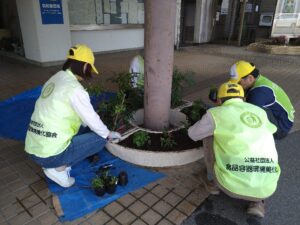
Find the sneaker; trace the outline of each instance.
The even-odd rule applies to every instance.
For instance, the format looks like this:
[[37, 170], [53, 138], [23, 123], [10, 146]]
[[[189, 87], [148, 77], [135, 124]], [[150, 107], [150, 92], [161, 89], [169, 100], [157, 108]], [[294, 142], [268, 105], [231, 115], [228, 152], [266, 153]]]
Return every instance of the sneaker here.
[[203, 172], [200, 172], [200, 178], [202, 181], [205, 187], [206, 191], [213, 195], [217, 195], [220, 194], [220, 190], [217, 185], [216, 185], [214, 181], [209, 181], [207, 177], [207, 175], [205, 171], [201, 171]]
[[264, 201], [260, 201], [256, 202], [250, 202], [248, 207], [247, 212], [248, 214], [256, 216], [262, 218], [264, 217], [265, 211], [264, 205], [265, 205]]
[[72, 186], [75, 182], [75, 180], [72, 176], [71, 178], [69, 173], [71, 169], [71, 168], [67, 167], [64, 171], [58, 171], [54, 168], [43, 169], [44, 172], [47, 177], [53, 181], [61, 186], [66, 188]]

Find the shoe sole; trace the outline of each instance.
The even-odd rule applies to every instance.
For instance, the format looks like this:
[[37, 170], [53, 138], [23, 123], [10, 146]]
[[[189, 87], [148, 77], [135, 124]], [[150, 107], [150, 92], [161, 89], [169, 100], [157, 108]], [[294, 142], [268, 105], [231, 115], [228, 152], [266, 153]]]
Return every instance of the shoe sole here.
[[257, 217], [262, 218], [264, 217], [264, 213], [260, 212], [259, 210], [253, 209], [249, 209], [248, 211], [247, 209], [247, 214], [249, 214]]
[[71, 187], [75, 182], [75, 180], [73, 177], [74, 181], [69, 185], [65, 185], [61, 183], [58, 179], [55, 179], [57, 178], [53, 176], [45, 170], [43, 170], [43, 171], [47, 177], [59, 185], [65, 188]]

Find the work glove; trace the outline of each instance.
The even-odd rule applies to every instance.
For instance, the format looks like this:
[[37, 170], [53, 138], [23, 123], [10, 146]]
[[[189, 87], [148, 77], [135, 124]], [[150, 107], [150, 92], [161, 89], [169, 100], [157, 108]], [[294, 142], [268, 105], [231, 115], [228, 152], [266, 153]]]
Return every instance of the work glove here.
[[109, 135], [108, 136], [108, 140], [112, 141], [113, 140], [119, 140], [121, 138], [121, 134], [117, 132], [113, 131], [110, 131]]

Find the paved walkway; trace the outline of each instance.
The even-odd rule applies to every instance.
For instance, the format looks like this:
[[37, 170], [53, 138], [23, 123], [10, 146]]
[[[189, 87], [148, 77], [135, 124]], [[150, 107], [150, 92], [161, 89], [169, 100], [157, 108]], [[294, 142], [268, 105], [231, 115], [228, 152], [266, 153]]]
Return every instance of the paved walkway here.
[[[167, 178], [158, 181], [127, 195], [106, 207], [77, 220], [66, 224], [159, 224], [164, 225], [180, 224], [205, 200], [208, 195], [198, 177], [200, 171], [203, 167], [203, 161], [185, 166], [160, 170], [168, 174]], [[299, 120], [300, 102], [298, 98], [300, 94], [299, 57], [285, 56], [273, 56], [260, 53], [247, 52], [244, 48], [216, 45], [204, 45], [196, 47], [188, 47], [175, 52], [175, 65], [181, 70], [195, 71], [196, 86], [185, 89], [185, 98], [191, 100], [201, 97], [206, 101], [209, 87], [213, 85], [217, 85], [228, 79], [227, 71], [236, 60], [243, 59], [254, 62], [261, 72], [282, 86], [291, 98], [296, 110], [296, 121], [293, 131], [299, 130], [300, 126]], [[46, 224], [61, 224], [55, 214], [51, 200], [51, 194], [47, 188], [41, 169], [31, 161], [27, 160], [24, 150], [24, 143], [0, 138], [0, 224]], [[61, 67], [59, 66], [43, 68], [24, 63], [18, 63], [13, 60], [4, 60], [0, 57], [1, 78], [0, 76], [0, 101], [26, 90], [42, 84]], [[138, 51], [131, 51], [121, 53], [96, 55], [96, 65], [102, 73], [95, 81], [103, 83], [110, 89], [115, 89], [114, 85], [105, 80], [113, 76], [114, 72], [126, 71], [130, 60]]]

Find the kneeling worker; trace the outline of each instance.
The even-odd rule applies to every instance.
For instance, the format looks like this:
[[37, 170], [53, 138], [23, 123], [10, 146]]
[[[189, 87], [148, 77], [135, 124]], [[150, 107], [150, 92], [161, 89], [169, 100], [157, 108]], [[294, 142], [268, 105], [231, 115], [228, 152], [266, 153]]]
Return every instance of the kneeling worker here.
[[229, 83], [222, 84], [218, 90], [218, 106], [209, 109], [202, 119], [189, 128], [188, 133], [191, 139], [195, 141], [204, 140], [204, 158], [207, 170], [207, 174], [202, 177], [207, 191], [213, 194], [218, 194], [220, 190], [232, 197], [246, 200], [250, 202], [247, 212], [258, 217], [264, 217], [264, 200], [269, 197], [275, 192], [280, 174], [280, 168], [278, 164], [278, 157], [273, 136], [276, 128], [268, 119], [266, 112], [259, 107], [243, 101], [244, 93], [243, 89], [239, 84]]
[[277, 131], [274, 135], [275, 139], [280, 139], [284, 138], [288, 134], [292, 127], [294, 122], [294, 114], [295, 110], [288, 96], [283, 89], [273, 82], [261, 74], [254, 64], [242, 60], [235, 63], [231, 68], [230, 72], [231, 78], [230, 82], [235, 82], [241, 85], [244, 89], [246, 93], [246, 102], [248, 102], [263, 108], [267, 112], [269, 120], [277, 127]]

